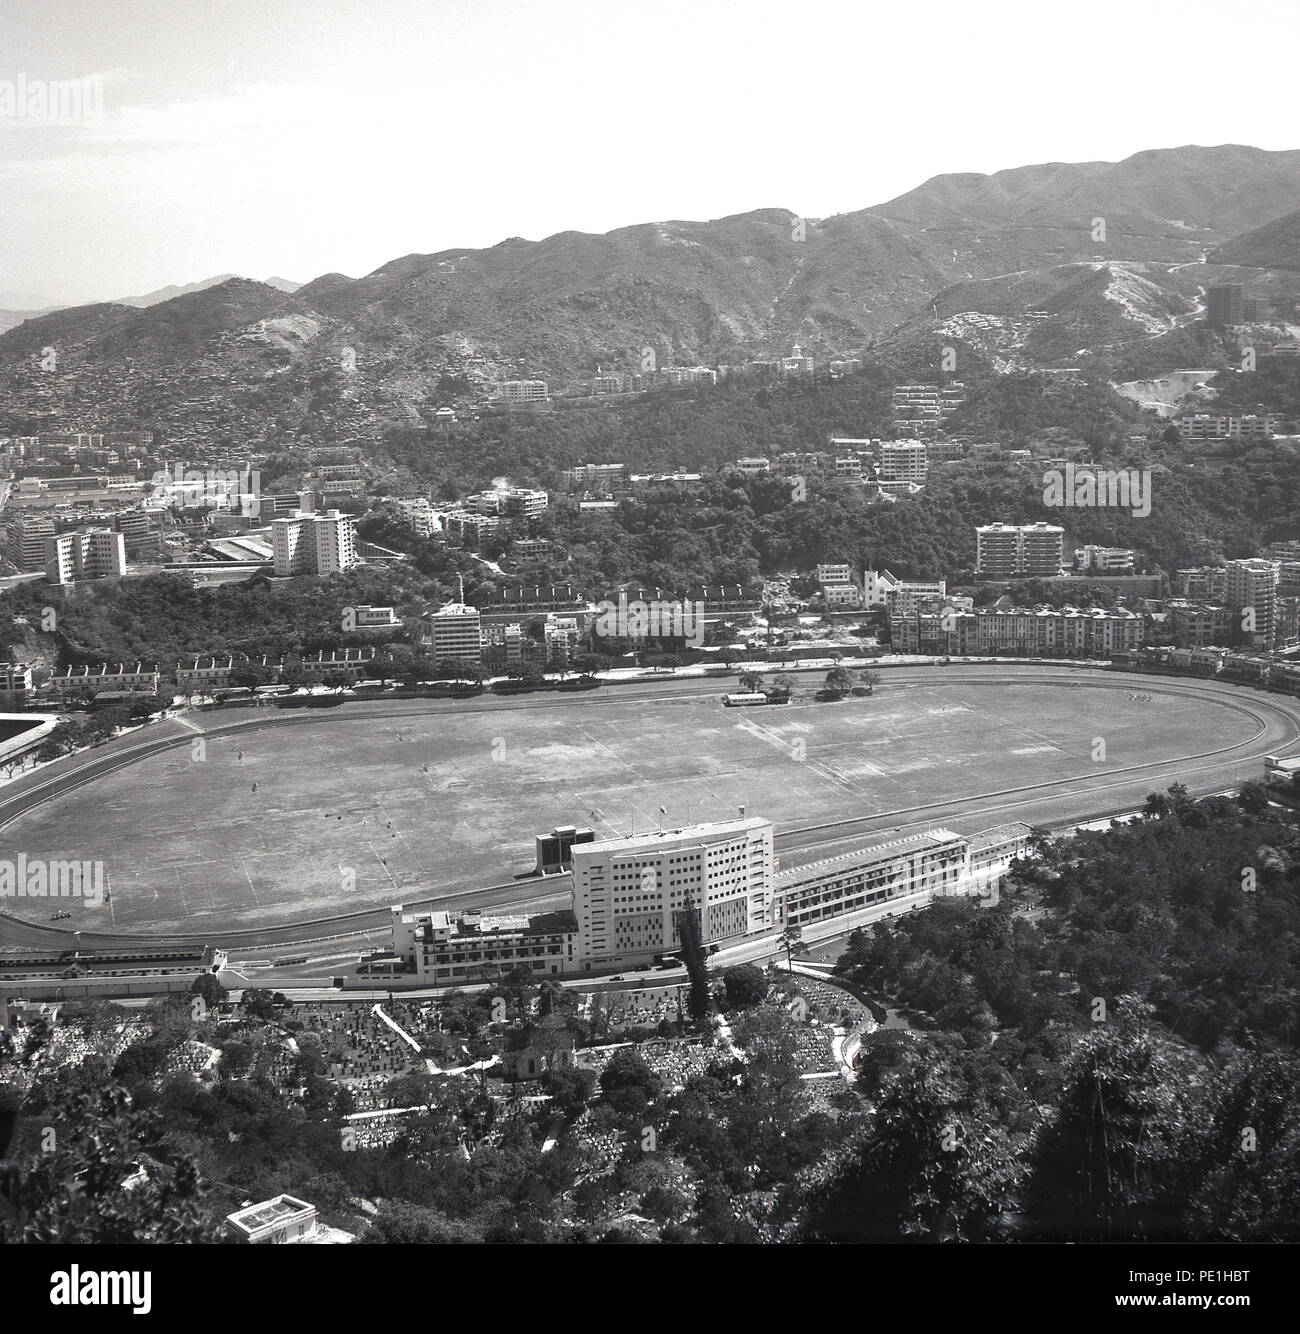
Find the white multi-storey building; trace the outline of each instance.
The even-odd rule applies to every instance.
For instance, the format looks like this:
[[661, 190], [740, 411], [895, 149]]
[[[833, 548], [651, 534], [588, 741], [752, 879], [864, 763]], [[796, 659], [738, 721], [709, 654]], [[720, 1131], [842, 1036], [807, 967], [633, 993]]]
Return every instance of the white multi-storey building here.
[[910, 483], [924, 486], [928, 477], [927, 448], [924, 442], [913, 440], [882, 442], [879, 447], [879, 480], [883, 483]]
[[357, 564], [355, 536], [353, 520], [336, 509], [330, 509], [318, 514], [299, 514], [271, 521], [274, 555], [274, 573], [281, 577], [304, 573], [331, 574], [348, 570]]
[[122, 533], [104, 527], [61, 534], [46, 541], [46, 576], [48, 582], [62, 584], [71, 583], [79, 579], [97, 579], [111, 577], [123, 577], [126, 573], [125, 537]]
[[772, 821], [744, 818], [577, 845], [573, 849], [574, 910], [578, 920], [579, 960], [584, 969], [639, 963], [680, 946], [677, 914], [691, 909], [697, 913], [704, 943], [734, 940], [775, 928], [774, 892], [776, 864]]
[[1003, 578], [1016, 575], [1054, 576], [1060, 573], [1063, 555], [1064, 530], [1061, 526], [1041, 523], [1020, 525], [1001, 523], [977, 526], [977, 573], [989, 578]]
[[424, 621], [428, 629], [426, 642], [434, 662], [452, 661], [476, 664], [481, 663], [483, 643], [480, 613], [476, 608], [460, 603], [449, 603]]
[[1225, 599], [1230, 607], [1242, 614], [1241, 629], [1255, 648], [1271, 648], [1275, 637], [1277, 618], [1277, 596], [1280, 562], [1261, 559], [1247, 559], [1226, 562]]

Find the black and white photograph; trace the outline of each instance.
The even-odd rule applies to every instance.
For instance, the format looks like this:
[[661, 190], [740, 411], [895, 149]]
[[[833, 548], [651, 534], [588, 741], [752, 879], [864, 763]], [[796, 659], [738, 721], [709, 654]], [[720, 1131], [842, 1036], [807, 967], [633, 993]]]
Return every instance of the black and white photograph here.
[[751, 1300], [773, 1286], [760, 1246], [843, 1288], [861, 1249], [866, 1281], [915, 1316], [971, 1315], [975, 1282], [1009, 1315], [1034, 1274], [1082, 1319], [1135, 1308], [1254, 1309], [1300, 1235], [1300, 651], [1300, 2], [705, 0], [0, 0], [0, 1243], [41, 1248], [1, 1261], [0, 1318], [122, 1314], [341, 1322], [414, 1318], [393, 1279], [446, 1259], [494, 1311], [514, 1288], [555, 1299], [580, 1276], [519, 1245], [694, 1246], [685, 1275], [711, 1284], [708, 1245]]

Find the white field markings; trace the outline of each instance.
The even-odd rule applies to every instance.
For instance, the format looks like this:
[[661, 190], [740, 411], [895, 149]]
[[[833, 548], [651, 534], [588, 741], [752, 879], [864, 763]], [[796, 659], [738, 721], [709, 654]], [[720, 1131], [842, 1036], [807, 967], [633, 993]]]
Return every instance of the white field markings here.
[[262, 906], [257, 894], [253, 880], [243, 856], [236, 853], [240, 868], [244, 875], [255, 903], [258, 907]]
[[393, 826], [391, 831], [392, 835], [400, 840], [421, 878], [427, 880], [431, 877], [423, 865], [397, 821], [389, 819], [389, 812], [387, 808], [381, 806], [379, 810], [379, 819], [385, 821], [385, 828], [389, 823]]
[[[772, 727], [767, 727], [752, 719], [747, 718], [734, 724], [735, 730], [743, 731], [781, 751], [804, 769], [845, 790], [856, 792], [861, 790], [863, 784], [860, 777], [852, 776], [840, 767], [821, 760], [810, 759], [806, 755], [802, 761], [794, 761], [793, 744]], [[805, 731], [812, 729], [804, 725], [795, 724], [796, 730]]]
[[394, 890], [399, 888], [396, 881], [393, 877], [391, 871], [388, 867], [385, 858], [375, 849], [374, 845], [367, 840], [364, 845], [369, 848], [376, 861], [382, 868]]

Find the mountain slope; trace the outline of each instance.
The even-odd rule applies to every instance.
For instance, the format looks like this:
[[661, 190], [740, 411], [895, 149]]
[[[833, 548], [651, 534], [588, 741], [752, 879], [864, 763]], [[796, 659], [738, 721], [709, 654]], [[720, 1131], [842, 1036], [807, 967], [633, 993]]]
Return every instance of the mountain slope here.
[[[1300, 151], [1276, 153], [1230, 145], [1150, 151], [1116, 163], [1045, 164], [992, 174], [941, 176], [874, 208], [805, 223], [775, 207], [704, 222], [645, 223], [599, 235], [566, 231], [537, 242], [511, 238], [493, 247], [406, 255], [360, 278], [327, 273], [291, 293], [233, 277], [139, 309], [116, 302], [55, 312], [0, 334], [0, 381], [16, 417], [118, 412], [135, 419], [161, 412], [181, 430], [186, 403], [216, 401], [212, 419], [264, 420], [290, 431], [321, 416], [360, 429], [389, 419], [416, 421], [435, 404], [446, 375], [472, 382], [539, 375], [558, 387], [605, 367], [639, 371], [647, 348], [660, 365], [735, 362], [784, 354], [795, 340], [817, 358], [874, 347], [907, 362], [958, 345], [1003, 369], [1070, 364], [1141, 344], [1155, 346], [1197, 318], [1201, 287], [1221, 272], [1202, 262], [1207, 252], [1276, 258], [1294, 239], [1300, 190]], [[1267, 296], [1285, 304], [1300, 280], [1270, 270]], [[50, 345], [60, 353], [58, 377], [32, 375], [35, 356]]]

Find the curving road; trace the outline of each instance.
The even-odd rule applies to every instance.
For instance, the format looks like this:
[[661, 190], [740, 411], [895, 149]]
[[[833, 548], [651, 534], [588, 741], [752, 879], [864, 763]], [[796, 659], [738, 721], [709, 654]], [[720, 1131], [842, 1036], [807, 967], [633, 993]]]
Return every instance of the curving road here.
[[[1215, 702], [1242, 715], [1248, 735], [1241, 741], [1198, 752], [1025, 785], [1009, 781], [1011, 775], [991, 774], [989, 787], [979, 793], [812, 825], [777, 826], [777, 850], [785, 854], [825, 848], [828, 856], [836, 843], [865, 835], [949, 826], [966, 833], [1014, 819], [1052, 828], [1140, 808], [1147, 793], [1180, 782], [1194, 795], [1207, 795], [1262, 776], [1264, 755], [1292, 752], [1300, 743], [1300, 699], [1210, 680], [1150, 676], [1077, 667], [1007, 664], [886, 667], [882, 686], [914, 690], [953, 683], [994, 690], [1020, 680], [1070, 690], [1117, 690]], [[0, 800], [0, 831], [32, 808], [163, 750], [191, 744], [197, 735], [219, 736], [253, 728], [313, 725], [339, 717], [392, 718], [523, 709], [598, 708], [605, 702], [641, 698], [659, 701], [724, 692], [727, 683], [716, 678], [679, 679], [578, 695], [479, 696], [469, 700], [383, 700], [344, 705], [337, 709], [289, 714], [264, 710], [225, 722], [229, 714], [191, 714], [156, 725], [145, 740], [138, 733], [52, 765], [9, 786]], [[151, 934], [81, 933], [84, 949], [128, 949], [172, 945], [197, 948], [210, 944], [232, 949], [302, 945], [358, 936], [386, 928], [389, 908], [386, 904], [286, 925], [222, 932]], [[431, 898], [405, 898], [405, 907], [547, 909], [568, 906], [568, 877], [527, 878]], [[0, 913], [0, 945], [62, 950], [71, 947], [70, 931]]]

